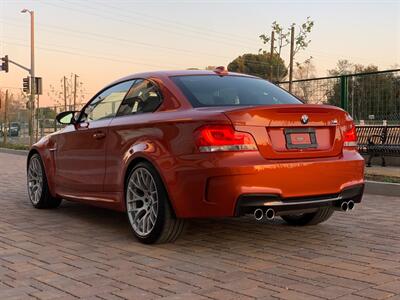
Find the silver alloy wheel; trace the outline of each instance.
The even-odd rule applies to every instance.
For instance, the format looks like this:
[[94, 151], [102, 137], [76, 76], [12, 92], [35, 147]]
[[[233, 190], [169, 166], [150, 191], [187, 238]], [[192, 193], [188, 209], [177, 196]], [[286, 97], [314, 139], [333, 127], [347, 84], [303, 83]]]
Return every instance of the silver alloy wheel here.
[[31, 201], [34, 205], [38, 204], [41, 198], [43, 189], [43, 172], [39, 158], [37, 156], [33, 156], [30, 160], [29, 164], [27, 177], [28, 183], [28, 189], [29, 197]]
[[128, 216], [132, 227], [136, 234], [143, 237], [151, 233], [156, 223], [158, 212], [158, 197], [156, 185], [153, 177], [149, 171], [146, 168], [140, 167], [133, 171], [129, 179], [127, 187], [127, 196], [126, 194]]

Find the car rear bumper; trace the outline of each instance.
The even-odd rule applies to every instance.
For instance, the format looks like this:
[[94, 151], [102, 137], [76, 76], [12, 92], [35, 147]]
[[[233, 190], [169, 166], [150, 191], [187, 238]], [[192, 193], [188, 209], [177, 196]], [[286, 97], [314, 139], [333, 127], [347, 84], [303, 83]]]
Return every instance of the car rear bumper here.
[[312, 206], [331, 205], [343, 200], [345, 195], [347, 200], [347, 190], [357, 189], [358, 193], [352, 196], [355, 203], [360, 202], [362, 194], [364, 181], [364, 160], [356, 151], [345, 151], [342, 156], [322, 159], [267, 161], [257, 153], [211, 154], [208, 161], [200, 161], [195, 157], [180, 158], [171, 172], [163, 175], [171, 201], [178, 217], [190, 218], [195, 217], [220, 217], [237, 216], [244, 213], [242, 207], [256, 207], [249, 204], [256, 199], [262, 203], [269, 201], [278, 207], [293, 205], [297, 201], [307, 201]]
[[363, 195], [364, 188], [364, 184], [360, 184], [348, 187], [337, 194], [325, 195], [306, 197], [282, 198], [278, 195], [258, 194], [241, 195], [236, 203], [235, 216], [240, 216], [246, 214], [253, 213], [255, 209], [260, 208], [264, 210], [270, 208], [274, 209], [275, 215], [281, 215], [290, 214], [294, 212], [303, 212], [321, 207], [325, 207], [330, 206], [339, 210], [341, 209], [341, 204], [351, 200], [355, 203], [360, 203]]

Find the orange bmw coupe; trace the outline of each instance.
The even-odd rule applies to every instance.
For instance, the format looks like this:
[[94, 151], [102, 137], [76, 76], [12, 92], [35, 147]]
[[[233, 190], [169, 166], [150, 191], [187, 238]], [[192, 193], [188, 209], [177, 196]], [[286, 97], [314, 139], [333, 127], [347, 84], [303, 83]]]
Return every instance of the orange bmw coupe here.
[[256, 77], [227, 72], [223, 67], [212, 71], [193, 70], [152, 72], [132, 75], [118, 80], [101, 90], [79, 111], [66, 111], [57, 116], [57, 122], [66, 125], [63, 129], [43, 138], [30, 149], [27, 164], [27, 182], [29, 199], [36, 208], [57, 208], [63, 199], [85, 203], [126, 212], [134, 234], [143, 243], [158, 243], [174, 241], [182, 231], [187, 218], [234, 217], [251, 214], [258, 220], [280, 217], [291, 225], [313, 225], [328, 220], [335, 210], [348, 211], [361, 201], [364, 187], [364, 161], [357, 151], [355, 126], [349, 114], [337, 107], [321, 105], [308, 105], [268, 81]]

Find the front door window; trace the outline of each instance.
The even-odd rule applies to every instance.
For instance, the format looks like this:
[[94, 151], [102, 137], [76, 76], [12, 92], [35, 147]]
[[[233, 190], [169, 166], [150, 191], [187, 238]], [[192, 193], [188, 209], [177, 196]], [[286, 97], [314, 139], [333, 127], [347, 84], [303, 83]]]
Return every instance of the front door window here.
[[109, 88], [97, 95], [96, 98], [91, 101], [89, 105], [87, 105], [81, 117], [81, 122], [88, 122], [106, 119], [113, 118], [116, 114], [120, 105], [126, 94], [132, 85], [134, 80], [124, 82], [120, 83]]

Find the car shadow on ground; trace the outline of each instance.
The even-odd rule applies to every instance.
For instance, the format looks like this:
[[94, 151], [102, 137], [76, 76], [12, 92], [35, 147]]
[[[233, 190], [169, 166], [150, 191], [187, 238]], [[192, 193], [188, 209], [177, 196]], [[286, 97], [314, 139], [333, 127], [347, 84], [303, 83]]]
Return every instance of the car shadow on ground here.
[[[332, 240], [332, 234], [340, 232], [340, 226], [334, 225], [332, 221], [317, 226], [297, 227], [288, 226], [283, 220], [278, 217], [271, 221], [256, 221], [251, 215], [238, 218], [189, 219], [184, 232], [174, 245], [208, 245], [213, 248], [216, 247], [219, 251], [245, 245], [270, 243], [277, 244], [282, 243], [290, 245], [298, 245], [304, 240], [313, 240], [314, 243], [323, 245], [326, 242]], [[137, 243], [133, 235], [127, 218], [125, 213], [110, 210], [78, 203], [63, 201], [62, 205], [57, 209], [51, 211], [55, 219], [59, 218], [68, 219], [68, 223], [75, 227], [79, 226], [84, 236], [86, 230], [88, 238], [91, 232], [96, 231], [96, 238], [101, 240], [103, 235], [113, 235], [112, 240], [130, 240], [134, 243]]]

